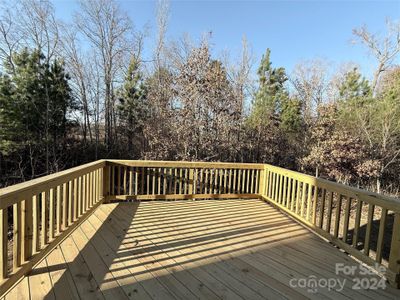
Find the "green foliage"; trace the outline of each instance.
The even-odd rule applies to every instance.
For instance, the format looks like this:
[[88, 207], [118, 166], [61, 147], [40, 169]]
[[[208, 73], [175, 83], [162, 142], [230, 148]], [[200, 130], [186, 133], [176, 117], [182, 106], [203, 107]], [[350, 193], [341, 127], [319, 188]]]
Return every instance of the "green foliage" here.
[[0, 153], [5, 156], [18, 152], [25, 165], [24, 150], [30, 155], [29, 159], [33, 164], [41, 157], [43, 161], [48, 162], [51, 156], [53, 160], [57, 160], [58, 152], [62, 152], [67, 132], [67, 111], [73, 107], [73, 101], [68, 83], [69, 78], [64, 69], [63, 63], [56, 60], [49, 64], [45, 62], [44, 56], [37, 51], [30, 52], [26, 49], [13, 55], [14, 68], [6, 68], [6, 74], [2, 74], [0, 78], [0, 102], [1, 106], [0, 113]]
[[18, 133], [21, 132], [21, 127], [20, 116], [17, 107], [13, 101], [9, 101], [11, 100], [14, 94], [14, 89], [10, 77], [6, 75], [2, 75], [0, 78], [0, 141], [0, 151], [3, 155], [7, 155], [14, 151], [18, 150], [20, 146], [17, 141], [18, 137]]
[[371, 88], [368, 81], [360, 73], [356, 67], [354, 69], [346, 73], [343, 82], [339, 88], [339, 94], [341, 99], [346, 100], [357, 98], [366, 97], [371, 95]]
[[303, 125], [303, 118], [301, 108], [301, 103], [300, 99], [287, 97], [282, 99], [281, 110], [281, 121], [280, 126], [284, 132], [290, 133], [299, 133], [299, 131]]
[[265, 55], [263, 55], [260, 66], [257, 73], [259, 77], [259, 86], [254, 101], [251, 113], [249, 117], [249, 122], [252, 127], [263, 126], [267, 126], [273, 117], [279, 114], [282, 106], [282, 102], [288, 98], [288, 94], [284, 86], [285, 82], [288, 80], [284, 68], [273, 68], [270, 58], [271, 49], [267, 49]]
[[134, 131], [138, 128], [142, 126], [148, 114], [147, 109], [147, 103], [146, 99], [147, 95], [147, 89], [144, 82], [143, 77], [140, 71], [138, 61], [134, 58], [132, 58], [123, 86], [119, 93], [119, 103], [118, 108], [121, 119], [129, 126], [128, 130]]
[[139, 62], [134, 58], [132, 57], [122, 89], [119, 92], [119, 100], [118, 111], [122, 127], [122, 131], [124, 131], [127, 138], [128, 149], [130, 158], [134, 156], [133, 149], [134, 139], [135, 135], [141, 134], [144, 125], [149, 116], [149, 109], [147, 99], [147, 89], [139, 67]]

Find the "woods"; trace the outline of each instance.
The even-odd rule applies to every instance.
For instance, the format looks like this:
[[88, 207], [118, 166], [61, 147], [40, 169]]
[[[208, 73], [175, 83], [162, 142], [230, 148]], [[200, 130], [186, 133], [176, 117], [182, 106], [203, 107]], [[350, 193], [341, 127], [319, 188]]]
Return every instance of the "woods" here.
[[[0, 83], [0, 185], [4, 186], [34, 178], [100, 158], [251, 162], [269, 163], [380, 192], [398, 194], [400, 157], [400, 69], [395, 63], [400, 51], [400, 27], [398, 23], [388, 22], [385, 36], [376, 36], [364, 26], [353, 30], [353, 38], [374, 56], [376, 65], [372, 80], [368, 80], [354, 63], [335, 69], [326, 61], [318, 59], [300, 62], [293, 70], [284, 70], [274, 58], [274, 49], [266, 49], [260, 62], [255, 62], [249, 41], [243, 37], [240, 55], [236, 58], [228, 54], [218, 56], [213, 52], [212, 33], [205, 34], [200, 41], [194, 41], [188, 36], [168, 39], [169, 2], [159, 1], [155, 15], [157, 27], [155, 37], [134, 27], [134, 16], [128, 16], [114, 0], [100, 0], [80, 1], [70, 25], [57, 20], [53, 4], [48, 1], [19, 0], [15, 3], [3, 3], [0, 27], [1, 78]], [[151, 60], [144, 59], [145, 48], [152, 53]], [[155, 47], [150, 51], [147, 40], [154, 40]]]

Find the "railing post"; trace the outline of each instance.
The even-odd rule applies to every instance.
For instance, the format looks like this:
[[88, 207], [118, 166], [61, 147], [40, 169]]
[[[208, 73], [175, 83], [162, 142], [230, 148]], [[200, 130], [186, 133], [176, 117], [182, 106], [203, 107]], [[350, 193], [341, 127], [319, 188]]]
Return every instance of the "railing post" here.
[[264, 189], [265, 173], [265, 165], [264, 167], [261, 171], [260, 169], [260, 175], [258, 181], [259, 179], [258, 190], [259, 191], [255, 191], [260, 195], [258, 196], [262, 196], [263, 194]]
[[194, 180], [194, 171], [191, 167], [189, 170], [189, 194], [193, 194]]
[[259, 189], [258, 194], [261, 196], [265, 195], [265, 191], [267, 184], [267, 167], [265, 164], [264, 167], [262, 171], [261, 172], [259, 180], [260, 180], [259, 185]]
[[106, 203], [109, 201], [110, 189], [110, 167], [107, 163], [107, 161], [106, 160], [105, 165], [103, 168], [103, 172], [102, 191], [102, 195], [105, 200], [104, 199], [104, 203]]
[[395, 212], [394, 217], [392, 236], [388, 267], [387, 278], [389, 282], [392, 286], [396, 288], [400, 288], [400, 212]]

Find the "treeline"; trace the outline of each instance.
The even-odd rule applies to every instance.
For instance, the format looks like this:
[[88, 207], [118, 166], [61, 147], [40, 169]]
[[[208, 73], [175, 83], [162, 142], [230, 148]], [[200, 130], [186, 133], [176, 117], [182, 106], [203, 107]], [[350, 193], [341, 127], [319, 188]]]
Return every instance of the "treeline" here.
[[[22, 0], [4, 5], [0, 22], [0, 52], [2, 61], [0, 83], [0, 185], [6, 185], [44, 175], [100, 158], [266, 162], [378, 191], [397, 193], [400, 150], [400, 70], [395, 64], [400, 47], [398, 23], [388, 23], [387, 35], [381, 38], [370, 33], [364, 28], [353, 30], [354, 38], [366, 47], [376, 59], [377, 65], [372, 81], [368, 81], [353, 63], [333, 71], [325, 60], [302, 61], [290, 72], [271, 63], [271, 52], [268, 48], [258, 67], [256, 77], [252, 73], [254, 60], [250, 47], [244, 37], [240, 56], [234, 59], [227, 53], [217, 58], [211, 46], [212, 34], [205, 35], [199, 42], [194, 42], [187, 36], [174, 40], [167, 40], [168, 2], [157, 2], [156, 19], [156, 34], [134, 30], [132, 20], [112, 0], [95, 0], [81, 1], [71, 23], [66, 24], [56, 19], [52, 2]], [[144, 58], [143, 49], [150, 38], [156, 41], [151, 58]]]

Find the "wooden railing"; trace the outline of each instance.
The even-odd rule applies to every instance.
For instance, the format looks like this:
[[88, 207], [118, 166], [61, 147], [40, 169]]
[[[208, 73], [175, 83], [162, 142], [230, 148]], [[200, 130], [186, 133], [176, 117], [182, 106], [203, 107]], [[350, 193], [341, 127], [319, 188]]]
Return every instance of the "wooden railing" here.
[[38, 262], [67, 236], [96, 207], [103, 201], [103, 172], [106, 162], [101, 160], [54, 174], [8, 187], [0, 190], [0, 276], [1, 280], [0, 295], [4, 294], [15, 282], [34, 267]]
[[262, 164], [205, 163], [199, 162], [177, 162], [155, 161], [133, 161], [111, 160], [107, 163], [106, 174], [105, 191], [107, 200], [136, 199], [140, 200], [151, 199], [190, 199], [213, 198], [257, 198], [259, 194], [259, 179], [264, 168]]
[[265, 164], [263, 183], [262, 197], [304, 224], [323, 237], [361, 261], [380, 270], [386, 269], [385, 275], [391, 284], [399, 288], [400, 258], [400, 200], [340, 184], [277, 167]]
[[116, 201], [167, 199], [262, 198], [287, 213], [339, 247], [365, 263], [372, 266], [376, 263], [387, 268], [386, 276], [392, 284], [398, 287], [400, 270], [400, 201], [391, 198], [269, 165], [261, 164], [214, 163], [194, 162], [104, 160], [100, 160], [95, 162], [37, 179], [5, 188], [0, 190], [0, 278], [0, 296], [36, 265], [99, 205], [105, 202]]

